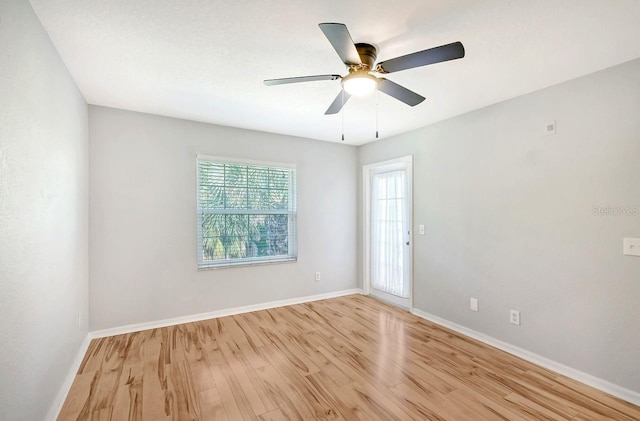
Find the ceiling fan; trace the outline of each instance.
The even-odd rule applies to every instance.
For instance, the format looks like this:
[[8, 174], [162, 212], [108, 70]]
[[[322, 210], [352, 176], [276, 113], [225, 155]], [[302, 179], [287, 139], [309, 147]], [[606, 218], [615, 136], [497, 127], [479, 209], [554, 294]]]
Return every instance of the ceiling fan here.
[[264, 80], [264, 84], [268, 86], [304, 82], [341, 79], [342, 87], [341, 91], [326, 111], [325, 115], [336, 114], [341, 110], [348, 99], [352, 96], [364, 96], [372, 92], [376, 89], [406, 104], [413, 106], [420, 104], [426, 98], [377, 74], [382, 75], [413, 68], [461, 58], [465, 57], [465, 50], [461, 42], [456, 42], [402, 56], [381, 62], [376, 64], [377, 54], [377, 48], [373, 45], [366, 43], [354, 44], [346, 26], [341, 23], [320, 23], [320, 28], [350, 72], [344, 76], [336, 74], [296, 77]]

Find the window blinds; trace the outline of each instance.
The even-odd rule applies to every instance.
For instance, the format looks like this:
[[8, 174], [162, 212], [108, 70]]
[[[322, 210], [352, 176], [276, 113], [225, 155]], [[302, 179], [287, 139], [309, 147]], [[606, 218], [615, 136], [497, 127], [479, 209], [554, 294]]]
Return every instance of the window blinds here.
[[198, 201], [198, 268], [204, 268], [233, 265], [292, 260], [297, 258], [296, 168], [280, 164], [265, 164], [226, 160], [222, 158], [206, 158], [199, 156], [197, 161]]

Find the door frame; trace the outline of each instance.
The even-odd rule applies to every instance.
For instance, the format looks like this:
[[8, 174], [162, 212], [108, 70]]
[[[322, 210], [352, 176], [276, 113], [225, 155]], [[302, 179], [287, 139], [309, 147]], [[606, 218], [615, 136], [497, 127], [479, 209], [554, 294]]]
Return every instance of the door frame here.
[[409, 243], [409, 259], [410, 263], [409, 268], [409, 297], [408, 301], [409, 307], [409, 312], [413, 311], [414, 282], [413, 277], [413, 155], [409, 155], [388, 160], [364, 165], [363, 166], [362, 178], [363, 194], [363, 259], [363, 291], [365, 295], [371, 295], [370, 251], [371, 209], [371, 171], [382, 167], [401, 163], [406, 165], [408, 188], [407, 190], [408, 200], [407, 206], [408, 210]]

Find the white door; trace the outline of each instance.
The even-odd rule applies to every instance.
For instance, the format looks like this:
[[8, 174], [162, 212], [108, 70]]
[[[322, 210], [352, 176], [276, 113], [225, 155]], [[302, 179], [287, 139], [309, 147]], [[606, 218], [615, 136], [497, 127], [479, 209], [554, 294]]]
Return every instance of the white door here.
[[411, 196], [411, 179], [412, 161], [411, 156], [377, 164], [365, 166], [366, 188], [365, 197], [367, 205], [365, 208], [367, 225], [366, 246], [367, 253], [365, 273], [365, 291], [383, 300], [405, 308], [411, 307]]

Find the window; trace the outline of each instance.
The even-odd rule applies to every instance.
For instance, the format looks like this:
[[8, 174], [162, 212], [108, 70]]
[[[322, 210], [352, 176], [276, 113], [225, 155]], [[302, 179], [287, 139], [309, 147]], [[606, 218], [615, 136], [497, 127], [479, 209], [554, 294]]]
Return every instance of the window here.
[[198, 156], [197, 162], [198, 202], [198, 268], [205, 268], [246, 264], [297, 260], [296, 169], [290, 165], [240, 161], [223, 158]]

